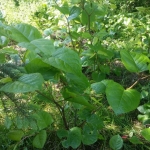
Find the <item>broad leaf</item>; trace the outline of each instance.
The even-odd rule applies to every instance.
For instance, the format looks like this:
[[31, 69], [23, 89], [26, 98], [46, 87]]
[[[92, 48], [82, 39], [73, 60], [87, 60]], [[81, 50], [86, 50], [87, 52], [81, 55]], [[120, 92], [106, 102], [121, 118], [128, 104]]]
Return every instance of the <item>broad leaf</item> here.
[[67, 2], [62, 5], [64, 6], [58, 7], [56, 4], [55, 8], [59, 10], [61, 13], [66, 15], [69, 14], [69, 7]]
[[42, 59], [38, 58], [36, 58], [34, 59], [27, 64], [25, 66], [26, 71], [29, 73], [35, 73], [39, 71], [40, 69], [44, 69], [45, 68], [49, 69], [52, 67], [50, 65], [42, 61]]
[[68, 16], [68, 21], [70, 21], [78, 17], [81, 11], [79, 7], [73, 6], [70, 11], [69, 18]]
[[137, 108], [140, 102], [140, 93], [137, 91], [133, 89], [129, 89], [125, 90], [120, 84], [113, 82], [112, 82], [108, 84], [106, 88], [106, 94], [108, 102], [116, 114], [120, 114], [129, 112]]
[[61, 138], [69, 136], [68, 135], [68, 131], [64, 129], [60, 129], [57, 131], [57, 135], [61, 140]]
[[8, 135], [7, 133], [8, 138], [14, 141], [20, 141], [24, 134], [23, 131], [19, 130], [11, 130], [13, 131], [9, 131]]
[[66, 89], [63, 90], [63, 94], [64, 100], [76, 103], [86, 106], [91, 109], [93, 109], [92, 103], [91, 105], [85, 97], [70, 91], [66, 88]]
[[29, 42], [36, 39], [42, 38], [42, 36], [40, 32], [34, 27], [30, 25], [26, 24], [17, 24], [17, 25], [13, 27], [14, 26], [9, 26], [5, 29], [8, 30], [10, 32], [9, 37], [10, 38], [15, 41], [18, 42]]
[[47, 138], [47, 134], [45, 130], [40, 131], [38, 134], [37, 134], [33, 140], [33, 146], [37, 148], [41, 148], [39, 149], [43, 148]]
[[43, 129], [49, 126], [53, 123], [53, 120], [50, 114], [44, 111], [41, 111], [35, 114], [34, 115], [35, 120], [36, 119], [38, 127], [39, 127], [39, 130]]
[[140, 53], [131, 52], [124, 50], [120, 52], [121, 56], [121, 59], [124, 65], [127, 69], [128, 70], [131, 72], [142, 72], [146, 70], [148, 70], [147, 62], [148, 64], [150, 61], [148, 57]]
[[78, 76], [82, 75], [81, 74], [81, 64], [80, 59], [77, 53], [74, 51], [70, 49], [65, 48], [61, 48], [57, 50], [52, 54], [52, 56], [46, 59], [45, 58], [45, 62], [56, 68], [66, 72], [68, 73], [72, 73]]
[[27, 42], [23, 42], [18, 44], [20, 46], [28, 49], [29, 50], [34, 51], [32, 52], [38, 53], [42, 56], [43, 56], [47, 57], [52, 55], [53, 52], [55, 52], [55, 48], [52, 41], [51, 41], [47, 39], [37, 39], [30, 42], [31, 43]]
[[0, 88], [0, 91], [8, 92], [13, 93], [19, 93], [32, 92], [36, 90], [40, 90], [42, 86], [42, 84], [44, 81], [43, 76], [42, 78], [41, 74], [37, 73], [32, 73], [34, 74], [26, 74], [19, 78], [18, 81], [13, 82], [5, 84], [5, 85]]
[[87, 125], [86, 124], [83, 128], [83, 132], [82, 139], [83, 144], [88, 145], [94, 144], [97, 140], [98, 138], [98, 134], [97, 130], [94, 129]]
[[55, 68], [54, 68], [48, 64], [42, 61], [42, 59], [38, 58], [36, 58], [34, 59], [28, 63], [25, 67], [26, 71], [29, 73], [34, 73], [38, 72], [38, 73], [42, 74], [43, 78], [46, 80], [58, 80], [59, 74], [60, 72]]
[[81, 93], [82, 92], [89, 87], [90, 84], [89, 83], [87, 78], [82, 74], [79, 76], [73, 74], [67, 73], [66, 76], [67, 80], [69, 85], [72, 85], [70, 86]]
[[104, 93], [106, 89], [106, 86], [110, 83], [114, 81], [111, 80], [104, 80], [100, 82], [98, 82], [91, 84], [91, 88], [98, 94]]
[[12, 124], [12, 123], [11, 119], [7, 116], [5, 118], [4, 124], [6, 128], [6, 129], [10, 129], [10, 128]]
[[132, 136], [129, 140], [131, 143], [136, 144], [143, 144], [139, 139], [138, 137], [134, 136]]
[[1, 79], [0, 78], [0, 83], [6, 84], [4, 83], [12, 82], [12, 79], [10, 77], [6, 77]]
[[8, 39], [4, 36], [0, 36], [0, 48], [7, 46], [8, 43]]
[[112, 137], [111, 138], [109, 142], [110, 147], [114, 150], [120, 150], [121, 149], [123, 145], [123, 141], [121, 137], [119, 136], [121, 135], [116, 135]]
[[94, 130], [95, 129], [99, 130], [102, 129], [104, 126], [102, 119], [98, 116], [98, 115], [95, 114], [91, 115], [87, 120], [87, 122], [89, 125], [90, 123]]
[[71, 128], [68, 132], [67, 140], [64, 140], [62, 143], [62, 145], [66, 148], [68, 148], [70, 146], [75, 149], [81, 144], [81, 140], [82, 138], [81, 133], [81, 129], [77, 127], [72, 127], [74, 128]]
[[6, 63], [5, 62], [5, 54], [1, 53], [0, 54], [0, 64]]
[[141, 134], [146, 140], [150, 141], [150, 128], [145, 128], [147, 129], [143, 129], [141, 132]]

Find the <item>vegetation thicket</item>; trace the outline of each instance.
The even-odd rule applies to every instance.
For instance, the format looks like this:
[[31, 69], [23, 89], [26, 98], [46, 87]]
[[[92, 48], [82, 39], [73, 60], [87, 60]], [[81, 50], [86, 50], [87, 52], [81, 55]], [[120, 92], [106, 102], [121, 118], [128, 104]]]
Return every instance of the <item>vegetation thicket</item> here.
[[150, 110], [150, 39], [150, 12], [149, 10], [150, 4], [149, 0], [129, 0], [125, 1], [121, 0], [47, 0], [11, 0], [7, 2], [0, 0], [0, 104], [0, 150], [32, 150], [41, 149], [45, 150], [49, 149], [54, 150], [67, 149], [88, 150], [86, 149], [101, 150], [150, 150]]

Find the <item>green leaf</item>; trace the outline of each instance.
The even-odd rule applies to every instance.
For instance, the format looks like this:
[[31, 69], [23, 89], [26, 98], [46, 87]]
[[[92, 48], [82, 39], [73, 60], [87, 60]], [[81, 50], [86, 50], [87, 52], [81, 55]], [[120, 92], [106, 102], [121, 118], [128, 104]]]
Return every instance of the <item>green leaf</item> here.
[[1, 79], [0, 78], [0, 83], [5, 83], [12, 82], [12, 79], [10, 77], [6, 77]]
[[0, 54], [0, 64], [3, 64], [5, 61], [5, 54]]
[[93, 109], [92, 103], [91, 105], [85, 97], [78, 94], [74, 93], [70, 91], [66, 88], [66, 89], [63, 90], [63, 96], [66, 101], [74, 102], [88, 107], [89, 108]]
[[83, 136], [82, 134], [82, 140], [83, 144], [88, 145], [94, 144], [97, 140], [98, 138], [98, 134], [97, 130], [96, 130], [92, 128], [88, 125], [85, 125], [83, 128], [83, 134], [82, 132]]
[[112, 82], [108, 84], [106, 88], [106, 95], [108, 102], [116, 114], [120, 114], [129, 112], [137, 108], [140, 102], [140, 93], [137, 91], [133, 89], [129, 89], [125, 90], [120, 84], [113, 82]]
[[143, 129], [141, 132], [141, 135], [148, 141], [150, 141], [150, 128], [145, 128], [147, 129]]
[[67, 140], [64, 140], [62, 143], [62, 145], [66, 148], [68, 148], [70, 146], [75, 149], [79, 146], [80, 146], [82, 137], [81, 134], [81, 129], [77, 127], [72, 127], [74, 128], [71, 128], [68, 132]]
[[112, 137], [111, 138], [109, 142], [110, 147], [114, 150], [120, 150], [121, 149], [123, 145], [123, 141], [121, 137], [119, 136], [121, 135], [116, 135]]
[[34, 118], [36, 119], [38, 127], [39, 127], [39, 130], [43, 129], [49, 126], [53, 123], [53, 120], [50, 114], [44, 111], [41, 111], [36, 114], [34, 114]]
[[33, 140], [33, 146], [37, 148], [43, 148], [47, 138], [47, 134], [45, 130], [40, 131], [38, 134], [37, 134]]
[[37, 73], [32, 73], [34, 74], [26, 74], [19, 78], [18, 81], [13, 82], [5, 84], [5, 85], [0, 88], [0, 92], [1, 91], [12, 93], [19, 93], [32, 92], [36, 90], [40, 90], [42, 86], [42, 84], [44, 81], [43, 76], [42, 78], [41, 74]]
[[61, 139], [68, 136], [68, 131], [64, 129], [59, 129], [57, 132], [57, 136]]
[[73, 74], [67, 73], [66, 76], [68, 83], [70, 86], [81, 93], [82, 92], [89, 87], [90, 83], [89, 85], [88, 79], [85, 77], [86, 76], [82, 74], [79, 76]]
[[88, 24], [89, 18], [88, 17], [88, 13], [87, 15], [86, 10], [83, 10], [81, 14], [81, 21], [83, 25], [84, 25]]
[[106, 75], [103, 73], [96, 71], [94, 72], [92, 72], [92, 78], [93, 80], [98, 82], [99, 81], [104, 80]]
[[68, 16], [68, 21], [70, 21], [78, 17], [81, 11], [81, 9], [79, 7], [73, 6], [70, 11], [69, 18]]
[[143, 143], [139, 140], [140, 139], [135, 136], [132, 136], [129, 140], [131, 143], [136, 144], [141, 144]]
[[91, 38], [91, 34], [87, 32], [83, 32], [82, 35], [82, 37], [87, 39]]
[[6, 116], [5, 119], [4, 124], [7, 129], [11, 129], [10, 128], [12, 124], [12, 122], [10, 118]]
[[64, 6], [58, 7], [56, 4], [55, 8], [59, 10], [62, 14], [66, 15], [69, 14], [69, 7], [67, 2], [62, 5]]
[[22, 129], [23, 125], [22, 118], [19, 116], [18, 115], [15, 119], [15, 124], [17, 128], [18, 129]]
[[127, 70], [129, 70], [131, 72], [142, 72], [146, 70], [148, 70], [147, 62], [148, 64], [150, 61], [148, 57], [143, 54], [139, 53], [131, 52], [124, 50], [120, 52], [121, 56], [121, 59], [123, 63]]
[[54, 68], [48, 64], [44, 62], [43, 61], [43, 60], [39, 58], [36, 58], [34, 59], [28, 63], [25, 67], [25, 68], [28, 74], [29, 73], [34, 73], [38, 72], [39, 73], [43, 76], [44, 80], [52, 80], [50, 81], [58, 80], [59, 74], [60, 73], [59, 70], [58, 70], [55, 68]]
[[47, 39], [37, 39], [30, 42], [31, 43], [27, 42], [22, 42], [18, 44], [20, 46], [26, 48], [31, 51], [36, 52], [34, 53], [38, 53], [42, 56], [48, 57], [52, 55], [53, 52], [55, 52], [55, 48], [52, 41], [51, 41]]
[[6, 48], [8, 47], [2, 49], [1, 48], [0, 53], [7, 54], [18, 54], [18, 51], [12, 48], [13, 47]]
[[8, 135], [7, 133], [8, 138], [14, 141], [20, 141], [24, 134], [23, 131], [19, 130], [11, 130], [13, 131], [9, 131]]
[[98, 37], [94, 37], [92, 43], [92, 45], [95, 45], [98, 41]]
[[22, 24], [18, 24], [13, 27], [14, 26], [9, 26], [5, 29], [8, 30], [11, 34], [9, 36], [11, 39], [17, 42], [29, 42], [36, 39], [42, 38], [42, 36], [40, 32], [34, 27], [30, 25], [21, 23]]
[[106, 89], [106, 86], [110, 83], [114, 81], [111, 80], [104, 80], [100, 82], [98, 82], [91, 84], [91, 88], [98, 94], [104, 93]]
[[42, 61], [42, 59], [38, 58], [36, 58], [34, 59], [27, 64], [25, 66], [26, 71], [29, 73], [33, 73], [40, 72], [38, 71], [45, 68], [49, 69], [52, 67], [50, 65]]
[[4, 47], [8, 45], [8, 39], [4, 36], [0, 36], [0, 48]]
[[81, 74], [81, 64], [80, 59], [77, 53], [74, 51], [70, 49], [65, 48], [61, 48], [57, 50], [52, 54], [52, 56], [46, 59], [45, 58], [45, 62], [56, 68], [66, 72], [68, 73], [72, 73], [78, 76], [82, 75]]
[[113, 57], [114, 53], [112, 51], [108, 50], [107, 50], [101, 46], [100, 48], [99, 46], [98, 54], [100, 58], [112, 59], [111, 58]]
[[87, 123], [91, 124], [91, 126], [95, 129], [99, 130], [103, 128], [104, 126], [102, 119], [98, 116], [98, 115], [94, 114], [92, 115], [87, 119]]

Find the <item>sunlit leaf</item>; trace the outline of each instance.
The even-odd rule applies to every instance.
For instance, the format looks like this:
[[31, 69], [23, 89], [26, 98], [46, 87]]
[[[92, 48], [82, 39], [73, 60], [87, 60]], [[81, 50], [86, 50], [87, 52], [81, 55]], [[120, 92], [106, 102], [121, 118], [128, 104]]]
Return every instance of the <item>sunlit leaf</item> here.
[[142, 136], [147, 140], [150, 141], [150, 128], [145, 128], [147, 129], [143, 129], [141, 132]]
[[140, 53], [131, 52], [124, 50], [120, 52], [121, 56], [121, 59], [125, 67], [131, 72], [142, 72], [146, 70], [148, 70], [148, 65], [146, 64], [150, 62], [150, 61], [148, 57]]
[[68, 21], [70, 21], [74, 19], [79, 16], [79, 15], [81, 11], [79, 7], [73, 6], [70, 11], [69, 18], [68, 16]]
[[52, 56], [46, 59], [45, 58], [45, 62], [56, 68], [66, 72], [68, 73], [72, 73], [78, 76], [82, 75], [81, 74], [81, 64], [80, 59], [77, 53], [74, 51], [70, 49], [65, 48], [61, 48], [57, 50], [52, 54]]
[[42, 86], [42, 84], [44, 81], [43, 76], [42, 78], [41, 74], [37, 73], [32, 73], [34, 74], [26, 74], [19, 78], [18, 81], [13, 82], [5, 84], [5, 85], [0, 88], [0, 91], [8, 92], [13, 93], [20, 93], [31, 92], [36, 90], [40, 90]]
[[106, 95], [108, 102], [116, 114], [120, 114], [129, 112], [137, 108], [140, 102], [140, 93], [137, 91], [133, 89], [129, 89], [125, 90], [120, 84], [113, 82], [111, 82], [111, 83], [107, 85], [106, 90]]
[[41, 38], [42, 38], [42, 36], [40, 32], [34, 27], [30, 25], [21, 23], [22, 24], [18, 24], [13, 27], [14, 26], [9, 26], [5, 29], [8, 30], [10, 32], [9, 37], [13, 40], [17, 42], [29, 42], [36, 39]]

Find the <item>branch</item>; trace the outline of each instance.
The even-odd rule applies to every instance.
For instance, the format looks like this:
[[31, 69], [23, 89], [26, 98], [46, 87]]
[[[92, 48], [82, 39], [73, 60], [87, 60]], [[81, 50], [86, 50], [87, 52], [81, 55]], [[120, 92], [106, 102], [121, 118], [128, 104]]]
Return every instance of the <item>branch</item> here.
[[52, 98], [49, 97], [45, 95], [39, 91], [38, 90], [35, 92], [39, 93], [39, 94], [53, 102], [57, 107], [57, 108], [59, 111], [64, 123], [65, 128], [68, 130], [69, 129], [66, 119], [66, 117], [64, 109], [61, 105]]
[[140, 78], [136, 81], [128, 88], [126, 89], [130, 89], [134, 87], [139, 81], [150, 77], [150, 75]]

